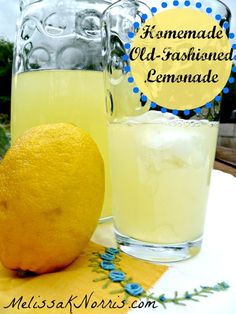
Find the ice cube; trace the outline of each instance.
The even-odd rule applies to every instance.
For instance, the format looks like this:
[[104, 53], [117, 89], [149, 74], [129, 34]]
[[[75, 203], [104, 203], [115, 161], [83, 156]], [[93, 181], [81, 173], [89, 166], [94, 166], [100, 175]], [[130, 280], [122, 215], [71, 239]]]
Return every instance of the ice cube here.
[[165, 167], [165, 168], [192, 167], [197, 168], [203, 166], [205, 163], [207, 152], [206, 140], [203, 135], [197, 132], [198, 128], [194, 129], [188, 127], [172, 126], [162, 125], [147, 125], [142, 135], [142, 149], [145, 155], [145, 158], [155, 159], [155, 162], [158, 169]]
[[144, 114], [136, 116], [128, 117], [124, 120], [124, 123], [131, 124], [129, 125], [141, 123], [145, 124], [152, 123], [160, 123], [164, 122], [168, 120], [175, 120], [180, 118], [175, 115], [170, 113], [163, 113], [160, 111], [150, 110], [152, 111], [145, 112]]

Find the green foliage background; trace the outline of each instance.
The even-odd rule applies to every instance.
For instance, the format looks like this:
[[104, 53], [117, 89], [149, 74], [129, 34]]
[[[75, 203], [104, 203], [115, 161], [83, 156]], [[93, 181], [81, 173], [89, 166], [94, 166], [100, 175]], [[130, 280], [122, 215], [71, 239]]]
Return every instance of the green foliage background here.
[[6, 114], [10, 117], [10, 105], [11, 85], [12, 66], [13, 56], [13, 44], [3, 39], [0, 39], [0, 113], [2, 113]]
[[0, 159], [3, 157], [10, 146], [10, 132], [9, 117], [6, 115], [0, 115]]
[[13, 44], [6, 40], [0, 38], [0, 158], [2, 158], [6, 152], [10, 145], [10, 109], [11, 87], [12, 66], [13, 56]]

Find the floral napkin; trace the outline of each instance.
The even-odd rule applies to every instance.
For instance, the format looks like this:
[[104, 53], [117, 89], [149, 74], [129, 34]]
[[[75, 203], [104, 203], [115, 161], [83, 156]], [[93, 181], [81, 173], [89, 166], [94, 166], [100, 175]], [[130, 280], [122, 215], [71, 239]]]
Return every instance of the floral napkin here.
[[0, 266], [0, 314], [20, 313], [31, 314], [51, 314], [102, 313], [127, 313], [130, 308], [138, 305], [139, 297], [145, 294], [148, 289], [152, 287], [156, 282], [169, 267], [144, 262], [121, 253], [117, 250], [113, 248], [106, 248], [97, 244], [90, 242], [84, 253], [71, 265], [65, 269], [59, 272], [32, 277], [22, 278], [18, 278], [14, 273], [7, 270]]

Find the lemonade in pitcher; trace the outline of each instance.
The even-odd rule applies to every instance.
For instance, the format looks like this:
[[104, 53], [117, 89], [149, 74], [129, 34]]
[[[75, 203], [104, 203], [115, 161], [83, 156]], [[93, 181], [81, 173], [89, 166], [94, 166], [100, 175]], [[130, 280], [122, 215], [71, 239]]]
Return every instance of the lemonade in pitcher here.
[[12, 92], [12, 139], [13, 143], [25, 130], [40, 124], [49, 123], [65, 122], [72, 123], [86, 130], [93, 138], [97, 144], [104, 160], [106, 180], [106, 194], [104, 202], [104, 208], [102, 213], [102, 217], [107, 217], [111, 215], [111, 192], [108, 162], [108, 139], [104, 95], [102, 72], [94, 71], [51, 70], [49, 71], [38, 71], [23, 73], [13, 77]]
[[20, 1], [20, 7], [21, 13], [17, 25], [17, 35], [14, 50], [12, 89], [11, 128], [13, 142], [28, 129], [34, 126], [50, 123], [65, 122], [74, 124], [88, 132], [96, 142], [104, 160], [105, 170], [105, 198], [101, 219], [111, 218], [111, 192], [108, 159], [107, 127], [103, 78], [102, 50], [101, 37], [101, 17], [105, 9], [110, 5], [112, 0], [79, 0], [64, 1], [50, 0], [30, 0], [28, 1]]

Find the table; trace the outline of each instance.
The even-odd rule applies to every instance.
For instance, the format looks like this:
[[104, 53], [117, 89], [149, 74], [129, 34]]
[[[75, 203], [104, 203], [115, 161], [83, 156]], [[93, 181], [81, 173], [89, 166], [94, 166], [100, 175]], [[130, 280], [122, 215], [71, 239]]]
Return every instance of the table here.
[[214, 164], [214, 168], [221, 171], [231, 174], [236, 177], [236, 149], [229, 148], [221, 146], [217, 146], [216, 151], [216, 159]]
[[[202, 285], [213, 285], [219, 282], [225, 281], [231, 286], [229, 290], [211, 295], [207, 298], [201, 298], [199, 302], [195, 302], [189, 301], [186, 307], [169, 304], [166, 310], [160, 306], [158, 309], [136, 309], [128, 312], [134, 314], [164, 313], [169, 314], [236, 314], [236, 216], [236, 178], [229, 174], [217, 170], [213, 170], [208, 205], [203, 245], [201, 253], [192, 259], [182, 262], [172, 264], [169, 269], [150, 291], [154, 292], [158, 295], [165, 292], [167, 296], [172, 296], [175, 290], [182, 293], [188, 290], [190, 291]], [[111, 224], [101, 224], [97, 229], [93, 237], [93, 241], [106, 246], [114, 246], [114, 238]]]

